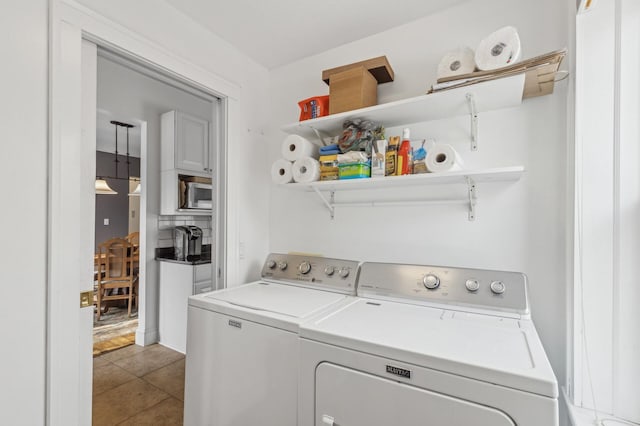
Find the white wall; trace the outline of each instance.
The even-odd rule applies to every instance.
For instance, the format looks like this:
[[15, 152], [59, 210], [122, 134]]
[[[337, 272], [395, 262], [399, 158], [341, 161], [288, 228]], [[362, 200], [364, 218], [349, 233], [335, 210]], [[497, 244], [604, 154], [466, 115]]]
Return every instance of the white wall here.
[[0, 218], [5, 226], [0, 251], [1, 281], [4, 306], [0, 313], [0, 334], [3, 344], [0, 366], [0, 377], [3, 385], [0, 391], [0, 424], [33, 425], [44, 423], [45, 356], [46, 240], [47, 122], [47, 0], [35, 0], [27, 2], [12, 2], [10, 8], [3, 5], [0, 17], [0, 56], [4, 58], [0, 76], [0, 91], [5, 102], [0, 103], [0, 125], [5, 162], [0, 169], [0, 191], [3, 196]]
[[[333, 222], [316, 195], [272, 187], [270, 209], [270, 247], [272, 251], [301, 251], [362, 260], [452, 265], [520, 271], [528, 274], [533, 317], [560, 384], [564, 382], [566, 303], [565, 253], [567, 94], [566, 84], [558, 84], [555, 95], [526, 100], [521, 107], [480, 114], [479, 152], [469, 152], [469, 117], [464, 117], [411, 126], [413, 140], [431, 137], [453, 144], [470, 168], [524, 165], [527, 171], [522, 180], [512, 185], [480, 185], [478, 191], [477, 220], [468, 222], [465, 208], [460, 206], [339, 208]], [[271, 71], [271, 90], [272, 127], [269, 133], [269, 161], [279, 158], [280, 144], [285, 135], [277, 126], [296, 121], [298, 116], [297, 100], [329, 92], [321, 78], [321, 70], [385, 54], [395, 71], [395, 82], [379, 86], [379, 103], [423, 94], [436, 78], [437, 63], [445, 52], [460, 45], [475, 47], [484, 36], [505, 25], [513, 25], [519, 30], [525, 58], [567, 46], [569, 42], [570, 3], [551, 0], [532, 2], [505, 0], [477, 0]], [[415, 195], [414, 191], [433, 191], [429, 188], [411, 188], [391, 195]], [[338, 194], [343, 201], [356, 194]], [[400, 135], [401, 129], [396, 128], [387, 133]]]

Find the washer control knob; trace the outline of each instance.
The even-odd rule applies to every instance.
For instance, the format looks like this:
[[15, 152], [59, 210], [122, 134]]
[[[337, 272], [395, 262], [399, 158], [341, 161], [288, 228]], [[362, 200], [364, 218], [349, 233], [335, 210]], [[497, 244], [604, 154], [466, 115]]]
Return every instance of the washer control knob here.
[[465, 283], [465, 285], [468, 291], [472, 292], [476, 292], [479, 289], [480, 285], [477, 279], [468, 279]]
[[426, 274], [423, 278], [423, 282], [424, 286], [428, 289], [433, 290], [439, 287], [440, 283], [440, 280], [436, 275], [432, 274]]
[[340, 277], [345, 278], [349, 276], [350, 272], [350, 271], [348, 268], [344, 267], [339, 269], [339, 273]]
[[278, 264], [278, 268], [283, 271], [286, 270], [288, 265], [287, 264], [285, 261], [280, 261]]
[[500, 294], [504, 293], [505, 289], [505, 284], [501, 281], [495, 281], [491, 282], [490, 287], [491, 291], [495, 294]]
[[333, 266], [329, 266], [325, 267], [324, 271], [327, 276], [332, 276], [335, 272], [335, 267]]
[[272, 260], [269, 260], [267, 263], [268, 270], [269, 269], [274, 269], [276, 266], [276, 261]]
[[299, 272], [303, 274], [306, 274], [310, 272], [311, 268], [311, 264], [307, 261], [303, 261], [298, 267]]

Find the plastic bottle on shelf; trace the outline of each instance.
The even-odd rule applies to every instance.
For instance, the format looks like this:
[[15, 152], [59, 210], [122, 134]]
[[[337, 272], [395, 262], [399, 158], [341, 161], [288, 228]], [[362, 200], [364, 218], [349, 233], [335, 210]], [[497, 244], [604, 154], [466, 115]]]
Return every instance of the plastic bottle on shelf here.
[[403, 129], [402, 141], [400, 147], [398, 151], [398, 163], [399, 169], [398, 174], [404, 175], [411, 174], [412, 165], [411, 152], [410, 135], [410, 131], [408, 127]]

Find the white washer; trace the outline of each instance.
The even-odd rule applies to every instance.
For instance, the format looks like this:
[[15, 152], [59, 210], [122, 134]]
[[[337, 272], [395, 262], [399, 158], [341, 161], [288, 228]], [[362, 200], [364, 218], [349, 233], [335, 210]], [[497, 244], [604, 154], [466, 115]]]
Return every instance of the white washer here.
[[297, 409], [299, 352], [298, 323], [317, 315], [322, 315], [353, 300], [355, 295], [358, 262], [301, 255], [269, 254], [262, 270], [262, 280], [232, 288], [189, 297], [187, 336], [184, 425], [247, 426], [253, 425], [270, 426], [295, 426], [297, 422]]
[[373, 263], [363, 263], [361, 267], [358, 282], [358, 298], [326, 316], [312, 320], [300, 326], [301, 350], [299, 411], [299, 425], [374, 426], [380, 425], [513, 426], [553, 426], [558, 424], [557, 382], [529, 314], [526, 277], [519, 273], [457, 268]]

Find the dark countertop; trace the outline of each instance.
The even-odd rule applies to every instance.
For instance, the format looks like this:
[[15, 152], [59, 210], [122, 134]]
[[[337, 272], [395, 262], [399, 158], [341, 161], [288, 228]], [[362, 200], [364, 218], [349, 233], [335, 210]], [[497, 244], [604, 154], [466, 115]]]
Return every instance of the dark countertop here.
[[156, 248], [155, 259], [159, 261], [189, 265], [207, 264], [211, 263], [211, 245], [202, 245], [201, 256], [198, 258], [184, 260], [180, 260], [176, 259], [174, 249], [173, 247], [163, 248]]

